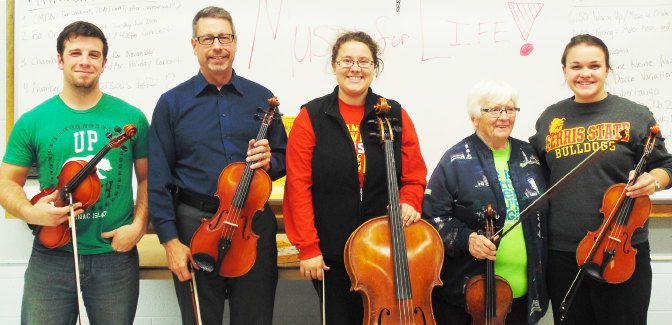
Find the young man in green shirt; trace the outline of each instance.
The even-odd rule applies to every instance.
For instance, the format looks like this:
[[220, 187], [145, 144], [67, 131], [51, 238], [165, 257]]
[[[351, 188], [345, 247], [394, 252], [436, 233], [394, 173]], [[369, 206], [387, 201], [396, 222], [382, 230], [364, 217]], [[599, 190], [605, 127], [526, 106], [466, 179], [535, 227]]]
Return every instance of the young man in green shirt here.
[[[101, 197], [84, 212], [79, 201], [74, 204], [76, 219], [81, 287], [90, 324], [132, 324], [136, 311], [139, 289], [139, 265], [136, 244], [146, 232], [148, 218], [146, 184], [148, 144], [148, 123], [144, 114], [138, 109], [117, 98], [103, 93], [99, 87], [99, 76], [104, 70], [108, 48], [106, 38], [100, 29], [92, 24], [80, 21], [68, 25], [58, 37], [57, 44], [59, 69], [63, 70], [64, 84], [61, 92], [21, 116], [12, 130], [0, 170], [0, 204], [10, 213], [32, 225], [52, 226], [59, 225], [68, 219], [69, 207], [57, 207], [52, 204], [59, 194], [57, 190], [32, 205], [23, 190], [30, 165], [37, 164], [40, 189], [55, 188], [59, 183], [58, 177], [64, 164], [72, 160], [90, 161], [107, 143], [106, 137], [116, 136], [115, 127], [130, 124], [137, 126], [138, 133], [121, 148], [113, 149], [97, 164], [101, 187]], [[21, 317], [23, 324], [75, 324], [78, 312], [78, 302], [71, 242], [60, 248], [47, 249], [36, 237], [24, 281], [24, 291]], [[137, 204], [134, 209], [132, 182], [132, 174], [134, 166], [137, 180]]]

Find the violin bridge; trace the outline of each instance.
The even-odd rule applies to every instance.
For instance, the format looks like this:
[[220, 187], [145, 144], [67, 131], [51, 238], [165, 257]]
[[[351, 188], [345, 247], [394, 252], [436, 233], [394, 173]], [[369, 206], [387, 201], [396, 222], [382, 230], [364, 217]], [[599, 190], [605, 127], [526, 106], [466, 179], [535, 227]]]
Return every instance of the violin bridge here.
[[613, 236], [609, 236], [610, 239], [614, 240], [620, 242], [618, 243], [622, 242], [620, 239], [612, 237]]
[[237, 226], [239, 225], [231, 223], [227, 221], [224, 221], [225, 224], [235, 227], [239, 227]]

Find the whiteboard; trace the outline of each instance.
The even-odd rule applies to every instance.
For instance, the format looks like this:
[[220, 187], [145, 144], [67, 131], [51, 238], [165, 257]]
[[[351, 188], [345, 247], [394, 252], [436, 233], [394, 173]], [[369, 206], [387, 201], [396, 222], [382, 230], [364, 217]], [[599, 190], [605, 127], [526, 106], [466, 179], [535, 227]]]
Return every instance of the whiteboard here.
[[498, 77], [508, 81], [519, 91], [521, 112], [518, 116], [512, 136], [524, 140], [533, 134], [535, 121], [546, 107], [572, 95], [564, 81], [560, 60], [564, 47], [573, 35], [590, 33], [603, 39], [611, 50], [613, 71], [608, 76], [607, 91], [648, 106], [659, 121], [665, 137], [672, 138], [672, 1], [644, 0], [635, 2], [623, 0], [556, 0], [521, 2], [490, 1], [406, 0], [330, 1], [308, 0], [207, 1], [195, 0], [15, 0], [15, 118], [61, 90], [63, 76], [57, 66], [55, 45], [58, 34], [69, 23], [79, 20], [89, 21], [101, 27], [109, 42], [108, 62], [100, 82], [103, 91], [121, 98], [138, 107], [151, 119], [152, 110], [161, 94], [196, 74], [199, 67], [190, 44], [192, 18], [197, 11], [209, 5], [221, 6], [232, 14], [237, 32], [238, 48], [233, 66], [238, 74], [268, 87], [280, 99], [280, 109], [288, 116], [295, 116], [303, 103], [331, 92], [336, 83], [330, 64], [330, 45], [341, 30], [364, 30], [380, 43], [386, 68], [371, 86], [376, 93], [399, 101], [409, 113], [417, 128], [422, 150], [430, 175], [444, 151], [474, 131], [466, 111], [466, 96], [475, 83], [486, 77]]

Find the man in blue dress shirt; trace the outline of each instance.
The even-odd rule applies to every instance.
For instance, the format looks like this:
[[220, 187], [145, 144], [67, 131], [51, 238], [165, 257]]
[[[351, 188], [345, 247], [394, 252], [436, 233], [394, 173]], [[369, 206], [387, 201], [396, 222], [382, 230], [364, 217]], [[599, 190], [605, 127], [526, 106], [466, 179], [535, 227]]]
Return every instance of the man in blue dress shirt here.
[[[285, 152], [287, 137], [282, 123], [273, 121], [268, 131], [268, 140], [254, 141], [262, 123], [254, 118], [258, 107], [268, 108], [267, 100], [274, 95], [265, 87], [237, 75], [232, 68], [237, 46], [237, 39], [231, 15], [223, 8], [207, 7], [197, 13], [193, 20], [193, 38], [191, 42], [201, 68], [197, 75], [162, 95], [154, 110], [150, 132], [148, 189], [150, 216], [156, 232], [165, 249], [169, 267], [172, 271], [183, 324], [196, 324], [190, 289], [191, 274], [187, 266], [193, 262], [189, 247], [193, 235], [200, 225], [203, 218], [211, 218], [218, 210], [219, 200], [214, 196], [219, 175], [226, 166], [235, 162], [256, 161], [251, 168], [262, 168], [275, 180], [285, 175]], [[275, 292], [278, 279], [276, 242], [277, 220], [267, 203], [264, 210], [255, 215], [252, 222], [253, 231], [258, 235], [256, 262], [249, 272], [239, 277], [227, 278], [219, 276], [218, 272], [195, 272], [203, 324], [222, 324], [225, 299], [228, 298], [231, 311], [231, 324], [271, 324]]]

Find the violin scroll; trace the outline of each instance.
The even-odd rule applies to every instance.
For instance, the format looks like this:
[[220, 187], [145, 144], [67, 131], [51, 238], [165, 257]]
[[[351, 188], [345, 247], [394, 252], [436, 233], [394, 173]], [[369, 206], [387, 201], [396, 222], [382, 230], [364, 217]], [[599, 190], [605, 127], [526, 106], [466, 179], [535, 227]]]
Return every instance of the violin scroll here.
[[654, 125], [654, 126], [650, 128], [651, 133], [655, 134], [659, 134], [661, 131], [659, 125], [660, 124], [658, 124]]
[[280, 105], [279, 100], [278, 101], [277, 96], [273, 96], [272, 98], [268, 99], [269, 107], [276, 107]]
[[118, 148], [126, 141], [132, 138], [137, 132], [137, 127], [134, 125], [129, 124], [124, 126], [124, 133], [121, 134], [117, 136], [110, 140], [109, 144], [110, 148]]

